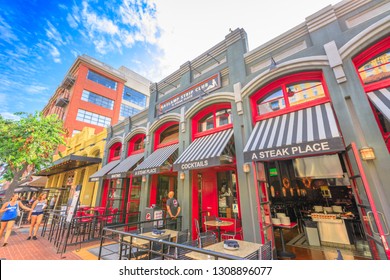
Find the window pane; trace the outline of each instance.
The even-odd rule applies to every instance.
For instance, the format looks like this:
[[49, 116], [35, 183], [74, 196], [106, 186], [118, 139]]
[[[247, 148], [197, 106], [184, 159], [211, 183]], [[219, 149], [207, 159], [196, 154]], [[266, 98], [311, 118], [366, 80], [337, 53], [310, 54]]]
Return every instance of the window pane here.
[[162, 144], [174, 141], [174, 140], [178, 140], [179, 136], [179, 125], [173, 125], [161, 133], [160, 138], [160, 144]]
[[143, 94], [133, 89], [126, 86], [125, 85], [123, 92], [123, 99], [128, 101], [132, 103], [140, 106], [144, 108], [145, 106], [146, 108], [146, 96]]
[[320, 98], [324, 97], [325, 93], [323, 88], [321, 82], [317, 81], [310, 81], [304, 82], [306, 81], [300, 81], [300, 82], [287, 85], [286, 87], [287, 93], [289, 100], [290, 106], [292, 106], [300, 104]]
[[281, 88], [279, 88], [269, 93], [266, 98], [261, 99], [258, 103], [258, 114], [260, 115], [265, 114], [276, 111], [282, 109], [286, 107], [285, 102], [283, 97], [283, 93]]
[[91, 80], [104, 86], [111, 89], [116, 90], [117, 84], [116, 82], [97, 73], [90, 70], [89, 70], [87, 75], [87, 79]]
[[123, 104], [121, 104], [121, 108], [120, 115], [124, 117], [132, 116], [140, 112], [141, 111], [133, 107]]
[[388, 50], [369, 61], [359, 68], [359, 74], [364, 84], [369, 84], [375, 82], [376, 82], [390, 78], [390, 50]]
[[76, 119], [76, 120], [88, 123], [105, 127], [111, 124], [111, 118], [103, 116], [90, 112], [84, 111], [86, 110], [79, 109], [78, 112]]
[[198, 131], [200, 132], [209, 130], [214, 128], [214, 117], [213, 113], [210, 113], [202, 118], [198, 123]]
[[219, 127], [227, 124], [231, 124], [232, 122], [232, 120], [231, 109], [222, 109], [224, 110], [217, 111], [216, 114], [216, 126]]

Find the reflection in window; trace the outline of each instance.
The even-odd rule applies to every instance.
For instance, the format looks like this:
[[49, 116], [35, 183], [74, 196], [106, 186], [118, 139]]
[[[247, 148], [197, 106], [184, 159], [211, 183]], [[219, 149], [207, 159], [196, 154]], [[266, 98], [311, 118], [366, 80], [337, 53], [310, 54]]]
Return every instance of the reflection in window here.
[[163, 144], [171, 142], [178, 140], [179, 136], [179, 125], [174, 125], [168, 128], [160, 134], [160, 144]]
[[120, 116], [125, 117], [133, 116], [134, 115], [140, 112], [141, 111], [133, 107], [123, 104], [121, 104]]
[[301, 80], [301, 82], [290, 84], [286, 86], [287, 95], [289, 99], [290, 106], [293, 106], [320, 98], [325, 97], [325, 93], [323, 88], [321, 82], [317, 81], [312, 81], [302, 82]]
[[146, 107], [146, 96], [143, 94], [133, 89], [126, 86], [125, 85], [123, 92], [123, 99], [128, 101], [139, 106], [144, 107], [142, 108]]
[[218, 127], [232, 123], [232, 118], [231, 109], [222, 109], [224, 110], [217, 111], [216, 114], [216, 126]]
[[114, 81], [99, 74], [90, 70], [89, 70], [87, 75], [87, 79], [91, 80], [104, 86], [111, 89], [116, 90], [117, 84], [118, 83]]
[[97, 114], [80, 109], [79, 108], [78, 113], [76, 119], [76, 120], [92, 124], [99, 126], [105, 127], [111, 124], [111, 118]]
[[214, 115], [215, 114], [211, 113], [203, 117], [198, 123], [198, 131], [206, 131], [214, 128]]
[[95, 104], [112, 110], [114, 106], [114, 101], [110, 99], [96, 94], [86, 90], [83, 90], [82, 96], [81, 100]]
[[368, 84], [384, 80], [390, 78], [390, 50], [388, 50], [381, 54], [380, 54], [360, 67], [358, 70], [360, 76], [364, 84]]
[[134, 142], [134, 151], [136, 151], [144, 149], [144, 138], [142, 138], [138, 139], [138, 140]]
[[279, 88], [266, 95], [266, 98], [259, 100], [257, 104], [258, 104], [257, 109], [258, 107], [258, 114], [260, 115], [276, 111], [282, 109], [286, 107], [282, 89], [280, 88]]

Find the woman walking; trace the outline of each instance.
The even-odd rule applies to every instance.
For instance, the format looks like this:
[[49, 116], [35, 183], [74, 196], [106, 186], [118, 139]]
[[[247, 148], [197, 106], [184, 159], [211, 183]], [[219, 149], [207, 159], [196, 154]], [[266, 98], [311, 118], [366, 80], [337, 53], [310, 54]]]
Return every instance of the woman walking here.
[[32, 208], [32, 212], [30, 212], [28, 219], [29, 221], [31, 218], [31, 223], [29, 232], [29, 236], [26, 240], [34, 239], [32, 240], [37, 240], [36, 234], [37, 234], [40, 225], [43, 218], [44, 209], [47, 207], [46, 193], [44, 193], [39, 195], [38, 199], [34, 202], [31, 208]]
[[0, 211], [2, 213], [4, 213], [1, 219], [0, 239], [1, 239], [4, 231], [6, 228], [6, 230], [3, 247], [4, 246], [8, 245], [7, 241], [11, 233], [13, 225], [15, 224], [15, 221], [18, 215], [18, 208], [21, 208], [27, 211], [31, 211], [31, 209], [25, 206], [20, 201], [16, 200], [18, 199], [18, 194], [13, 194], [10, 201], [8, 203], [4, 203]]

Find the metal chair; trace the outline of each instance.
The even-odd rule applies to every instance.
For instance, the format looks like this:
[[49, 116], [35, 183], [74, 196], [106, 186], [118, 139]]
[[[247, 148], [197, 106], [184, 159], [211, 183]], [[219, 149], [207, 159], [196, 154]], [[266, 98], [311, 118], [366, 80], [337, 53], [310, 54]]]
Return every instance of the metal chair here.
[[215, 234], [215, 233], [209, 231], [200, 236], [198, 240], [199, 242], [198, 246], [200, 247], [198, 248], [203, 248], [210, 245], [217, 243], [217, 238]]
[[[206, 233], [207, 231], [218, 232], [217, 227], [213, 226], [207, 226], [205, 223], [205, 229]], [[216, 216], [215, 215], [207, 216], [208, 215], [204, 216], [204, 220], [205, 222], [210, 221], [214, 221], [216, 220]]]
[[170, 241], [170, 239], [171, 237], [169, 233], [168, 235], [165, 235], [159, 238], [159, 240], [153, 241], [151, 241], [149, 259], [152, 260], [162, 260], [164, 259], [164, 255], [167, 255], [169, 251], [169, 245], [164, 244], [159, 241]]
[[[174, 257], [174, 259], [181, 260], [191, 260], [193, 259], [185, 255], [188, 253], [192, 251], [190, 249], [178, 248], [177, 249], [176, 254]], [[186, 242], [185, 242], [182, 244], [191, 247], [199, 247], [198, 240], [191, 240]]]
[[273, 259], [272, 246], [272, 241], [270, 240], [266, 242], [261, 246], [259, 254], [259, 259], [262, 260], [271, 260]]
[[221, 240], [231, 239], [235, 239], [238, 235], [242, 240], [242, 228], [240, 223], [238, 219], [234, 219], [233, 222], [233, 230], [228, 230], [226, 231], [221, 234]]

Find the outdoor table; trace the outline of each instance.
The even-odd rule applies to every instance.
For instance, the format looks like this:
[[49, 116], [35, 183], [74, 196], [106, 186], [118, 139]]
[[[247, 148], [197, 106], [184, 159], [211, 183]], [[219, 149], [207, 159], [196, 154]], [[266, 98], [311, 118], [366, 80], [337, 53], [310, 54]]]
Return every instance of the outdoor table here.
[[222, 220], [220, 221], [215, 220], [211, 220], [209, 221], [205, 221], [204, 224], [208, 226], [212, 226], [217, 227], [218, 235], [218, 240], [221, 241], [221, 236], [220, 227], [229, 226], [233, 224], [233, 222], [229, 221]]
[[[147, 247], [150, 241], [140, 238], [134, 237], [132, 239], [132, 245], [134, 245], [138, 247]], [[177, 238], [179, 231], [167, 229], [163, 229], [165, 232], [161, 236], [170, 235], [171, 237], [171, 239], [174, 243], [177, 239]], [[140, 236], [151, 237], [149, 238], [159, 239], [160, 236], [158, 236], [152, 234], [152, 232], [145, 232], [147, 233], [137, 234]], [[129, 242], [130, 242], [130, 236], [126, 236], [123, 240]]]
[[[235, 250], [231, 250], [227, 249], [224, 248], [224, 241], [220, 242], [207, 246], [203, 248], [208, 250], [231, 255], [238, 257], [244, 258], [259, 250], [261, 248], [262, 244], [255, 243], [241, 240], [235, 240], [237, 241], [239, 245], [239, 249]], [[188, 253], [187, 252], [186, 256], [196, 260], [207, 260], [214, 259], [214, 257], [206, 254], [193, 251]]]
[[280, 234], [281, 243], [282, 247], [282, 251], [278, 252], [278, 255], [285, 258], [294, 258], [296, 257], [294, 253], [286, 251], [285, 247], [285, 243], [283, 235], [283, 229], [292, 229], [296, 227], [298, 223], [294, 222], [289, 225], [279, 224], [273, 224], [273, 226], [274, 228], [279, 230]]

